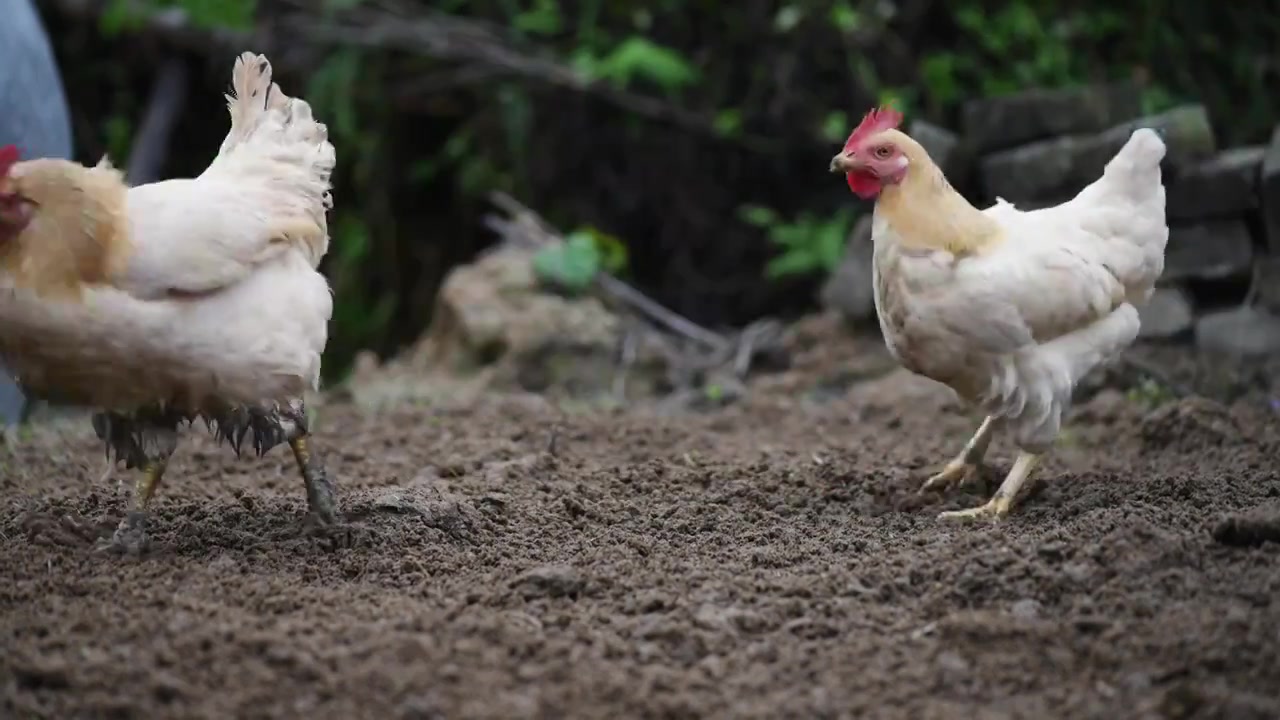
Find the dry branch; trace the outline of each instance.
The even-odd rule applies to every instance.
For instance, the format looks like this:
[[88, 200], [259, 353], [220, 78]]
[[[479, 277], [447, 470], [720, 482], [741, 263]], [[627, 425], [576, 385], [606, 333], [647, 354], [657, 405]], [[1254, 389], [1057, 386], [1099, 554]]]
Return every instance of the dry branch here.
[[[757, 357], [781, 349], [782, 326], [772, 319], [758, 321], [729, 336], [705, 328], [658, 303], [630, 285], [601, 270], [595, 277], [592, 287], [613, 305], [620, 308], [638, 321], [623, 334], [618, 352], [622, 375], [637, 356], [638, 332], [643, 328], [657, 341], [674, 375], [682, 379], [672, 383], [681, 388], [696, 383], [699, 376], [726, 366], [733, 377], [741, 381], [748, 375]], [[535, 212], [504, 193], [490, 193], [490, 200], [508, 216], [487, 215], [484, 224], [500, 236], [503, 244], [519, 247], [536, 248], [563, 241], [563, 235]], [[615, 391], [625, 391], [625, 376], [615, 380]]]
[[[756, 151], [767, 151], [778, 143], [763, 137], [745, 134], [726, 139], [716, 132], [712, 119], [658, 99], [620, 89], [605, 82], [590, 80], [558, 61], [538, 56], [533, 49], [520, 48], [499, 28], [474, 20], [384, 0], [374, 0], [340, 13], [323, 12], [310, 0], [274, 0], [265, 6], [278, 10], [269, 23], [262, 23], [253, 33], [198, 27], [182, 9], [174, 8], [148, 13], [140, 31], [172, 45], [204, 54], [250, 50], [271, 54], [279, 62], [289, 56], [274, 52], [303, 43], [319, 48], [345, 47], [398, 52], [449, 63], [456, 68], [421, 76], [391, 90], [399, 98], [419, 97], [447, 88], [487, 83], [502, 77], [571, 91], [597, 98], [628, 112], [740, 145]], [[111, 0], [48, 0], [57, 10], [68, 17], [97, 21], [109, 6]], [[272, 27], [277, 26], [289, 37], [277, 47]]]
[[168, 154], [169, 143], [173, 130], [185, 104], [188, 84], [188, 72], [185, 64], [180, 57], [170, 57], [162, 65], [155, 81], [145, 114], [132, 143], [133, 148], [127, 163], [127, 181], [134, 186], [158, 181]]

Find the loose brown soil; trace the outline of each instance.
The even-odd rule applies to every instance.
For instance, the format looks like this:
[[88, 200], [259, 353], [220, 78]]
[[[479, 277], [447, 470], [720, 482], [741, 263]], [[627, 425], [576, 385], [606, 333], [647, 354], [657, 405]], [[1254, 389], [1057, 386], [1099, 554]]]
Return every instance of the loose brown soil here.
[[[795, 370], [755, 381], [749, 399], [712, 411], [602, 410], [520, 394], [369, 406], [335, 399], [319, 410], [319, 435], [353, 530], [351, 547], [333, 547], [303, 535], [301, 488], [287, 451], [238, 462], [196, 426], [172, 467], [154, 511], [152, 553], [141, 560], [97, 555], [89, 548], [124, 512], [126, 471], [102, 483], [103, 456], [85, 420], [57, 423], [1, 448], [0, 714], [6, 717], [755, 718], [1280, 718], [1280, 552], [1271, 518], [1280, 513], [1280, 435], [1267, 408], [1186, 399], [1150, 409], [1117, 391], [1104, 391], [1076, 410], [1058, 449], [1015, 514], [997, 526], [940, 525], [936, 513], [982, 502], [981, 486], [942, 497], [916, 495], [921, 478], [956, 451], [977, 422], [931, 383], [898, 373], [846, 384], [879, 358], [871, 349], [841, 363], [845, 378], [821, 377], [803, 355]], [[985, 479], [994, 483], [1008, 467], [1013, 449], [997, 440]]]

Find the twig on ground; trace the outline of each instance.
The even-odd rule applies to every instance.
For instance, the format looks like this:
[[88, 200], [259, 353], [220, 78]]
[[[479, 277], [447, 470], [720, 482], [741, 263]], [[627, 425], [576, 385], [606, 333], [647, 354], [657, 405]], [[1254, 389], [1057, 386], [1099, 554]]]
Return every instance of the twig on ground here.
[[[656, 302], [635, 288], [605, 272], [599, 272], [593, 283], [595, 289], [608, 300], [644, 324], [626, 328], [620, 341], [618, 373], [614, 381], [614, 393], [619, 397], [625, 396], [627, 374], [637, 360], [642, 331], [647, 331], [655, 341], [654, 345], [667, 361], [668, 375], [674, 387], [683, 388], [698, 384], [702, 377], [718, 368], [729, 365], [731, 374], [739, 381], [747, 376], [758, 356], [777, 348], [782, 334], [780, 325], [774, 320], [760, 320], [729, 336], [707, 329]], [[563, 235], [535, 212], [505, 193], [495, 192], [489, 196], [493, 204], [507, 214], [506, 218], [491, 215], [484, 218], [484, 224], [501, 238], [501, 245], [534, 249], [563, 240]]]
[[[705, 328], [664, 307], [629, 285], [602, 271], [596, 277], [595, 286], [609, 298], [653, 322], [689, 339], [704, 345], [714, 352], [721, 352], [729, 347], [729, 341], [719, 334]], [[535, 212], [504, 193], [496, 192], [490, 194], [491, 201], [513, 217], [509, 220], [487, 217], [484, 224], [499, 233], [506, 241], [526, 247], [537, 247], [562, 240], [562, 235]]]
[[627, 384], [629, 373], [637, 358], [639, 341], [638, 328], [630, 324], [624, 330], [621, 336], [620, 341], [618, 364], [613, 380], [612, 391], [615, 399], [620, 401], [626, 398]]

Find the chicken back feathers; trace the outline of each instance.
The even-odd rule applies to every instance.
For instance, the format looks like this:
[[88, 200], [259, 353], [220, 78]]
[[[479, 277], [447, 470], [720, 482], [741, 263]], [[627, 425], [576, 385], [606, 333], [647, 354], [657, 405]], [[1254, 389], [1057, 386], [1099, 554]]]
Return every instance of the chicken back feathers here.
[[331, 207], [330, 177], [336, 158], [324, 125], [315, 120], [306, 101], [286, 96], [271, 80], [271, 66], [264, 56], [246, 53], [237, 58], [233, 73], [234, 96], [228, 97], [232, 126], [214, 162], [198, 178], [169, 180], [129, 189], [123, 199], [130, 247], [124, 263], [103, 282], [86, 285], [81, 303], [61, 302], [21, 287], [3, 267], [0, 271], [0, 352], [25, 385], [38, 392], [106, 409], [125, 410], [160, 401], [196, 411], [212, 402], [249, 405], [283, 402], [316, 387], [333, 304], [329, 285], [316, 269], [329, 244], [325, 212]]
[[[1162, 270], [1168, 234], [1160, 166], [1166, 147], [1154, 130], [1139, 128], [1107, 166], [1102, 176], [1066, 204], [1025, 212], [1002, 200], [980, 213], [953, 191], [922, 149], [908, 138], [910, 169], [902, 183], [885, 189], [877, 205], [873, 232], [875, 299], [882, 329], [891, 352], [909, 369], [950, 385], [961, 396], [1009, 422], [1021, 447], [1031, 452], [1045, 451], [1059, 432], [1062, 414], [1078, 381], [1094, 367], [1115, 357], [1136, 338], [1140, 326], [1136, 306], [1148, 299]], [[949, 231], [973, 235], [948, 242], [919, 235]]]

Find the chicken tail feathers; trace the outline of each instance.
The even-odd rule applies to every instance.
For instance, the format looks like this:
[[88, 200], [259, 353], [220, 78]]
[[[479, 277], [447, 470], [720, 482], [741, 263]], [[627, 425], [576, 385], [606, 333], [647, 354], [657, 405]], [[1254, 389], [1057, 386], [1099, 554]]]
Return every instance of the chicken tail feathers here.
[[226, 95], [231, 121], [231, 129], [223, 143], [220, 154], [224, 154], [250, 137], [258, 125], [265, 111], [272, 106], [273, 96], [280, 89], [272, 83], [272, 66], [264, 55], [245, 52], [236, 59], [232, 74], [232, 92]]
[[1163, 197], [1163, 189], [1160, 165], [1166, 153], [1166, 145], [1158, 133], [1150, 128], [1140, 128], [1134, 131], [1126, 143], [1106, 166], [1103, 176], [1109, 189], [1122, 194], [1138, 202], [1150, 200], [1157, 191]]
[[327, 251], [328, 240], [326, 214], [333, 206], [330, 178], [336, 162], [335, 147], [328, 141], [326, 125], [316, 120], [308, 102], [286, 95], [272, 79], [272, 66], [264, 55], [246, 52], [237, 57], [232, 73], [232, 93], [226, 96], [231, 120], [231, 128], [210, 170], [242, 176], [258, 176], [268, 180], [275, 206], [281, 211], [280, 232], [287, 240], [304, 239], [314, 267]]

